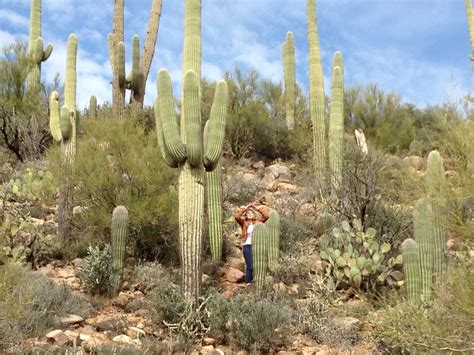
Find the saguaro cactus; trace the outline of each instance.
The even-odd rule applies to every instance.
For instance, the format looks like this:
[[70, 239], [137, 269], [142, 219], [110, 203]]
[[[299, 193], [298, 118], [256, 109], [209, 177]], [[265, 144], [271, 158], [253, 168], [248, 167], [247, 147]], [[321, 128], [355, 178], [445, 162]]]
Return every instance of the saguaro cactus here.
[[[55, 90], [51, 93], [49, 102], [50, 108], [50, 128], [53, 139], [61, 143], [61, 153], [64, 167], [67, 176], [72, 166], [76, 153], [76, 134], [78, 125], [78, 121], [76, 109], [76, 69], [77, 47], [77, 38], [75, 34], [71, 34], [68, 39], [66, 71], [65, 94], [64, 105], [59, 111], [59, 95]], [[58, 210], [58, 235], [59, 239], [62, 243], [66, 243], [69, 236], [70, 226], [70, 187], [67, 181], [60, 186]]]
[[142, 55], [140, 58], [139, 37], [135, 35], [132, 41], [132, 69], [128, 77], [125, 76], [124, 15], [124, 0], [115, 0], [113, 26], [113, 33], [108, 35], [110, 60], [112, 68], [113, 78], [112, 84], [113, 88], [113, 109], [116, 115], [121, 114], [125, 104], [125, 95], [126, 89], [131, 90], [131, 102], [143, 107], [146, 84], [154, 54], [162, 7], [162, 0], [152, 0], [150, 15], [145, 43]]
[[402, 244], [401, 246], [403, 258], [403, 268], [407, 290], [408, 300], [415, 301], [420, 299], [422, 292], [422, 279], [420, 265], [420, 260], [419, 248], [417, 242], [411, 238], [407, 238]]
[[269, 213], [269, 217], [265, 224], [268, 230], [268, 265], [270, 270], [272, 270], [278, 265], [279, 259], [280, 232], [280, 217], [277, 211], [272, 209]]
[[31, 0], [30, 18], [29, 41], [28, 53], [30, 58], [31, 64], [27, 79], [29, 91], [39, 89], [41, 73], [41, 63], [47, 60], [50, 56], [53, 50], [53, 46], [49, 43], [45, 50], [43, 47], [43, 40], [41, 36], [41, 0]]
[[433, 230], [431, 225], [433, 217], [433, 213], [431, 205], [427, 199], [420, 199], [417, 203], [414, 212], [414, 235], [419, 248], [419, 259], [421, 275], [421, 299], [425, 300], [429, 300], [431, 297], [432, 282], [434, 253], [433, 236]]
[[472, 0], [465, 0], [465, 2], [467, 17], [469, 33], [471, 45], [471, 51], [470, 60], [474, 62], [474, 14], [472, 6]]
[[432, 227], [433, 267], [433, 271], [436, 281], [445, 282], [446, 270], [445, 252], [446, 246], [444, 220], [447, 213], [446, 179], [442, 159], [438, 151], [433, 151], [428, 155], [426, 178], [426, 187], [428, 200], [432, 207], [432, 219], [431, 223]]
[[98, 117], [97, 116], [97, 100], [96, 96], [92, 96], [90, 97], [89, 110], [89, 117], [94, 118]]
[[325, 132], [325, 104], [324, 89], [323, 74], [319, 44], [317, 25], [316, 8], [316, 0], [307, 0], [307, 28], [309, 48], [310, 103], [310, 114], [313, 127], [313, 144], [314, 166], [317, 181], [324, 191], [326, 184], [326, 155]]
[[112, 280], [112, 284], [114, 292], [118, 292], [122, 280], [123, 274], [125, 251], [128, 232], [128, 210], [123, 206], [117, 206], [113, 211], [111, 226], [112, 246], [112, 263], [113, 267]]
[[254, 283], [257, 291], [261, 292], [265, 286], [265, 282], [268, 266], [268, 257], [269, 253], [268, 248], [268, 236], [269, 232], [265, 224], [261, 223], [257, 223], [253, 229], [252, 248], [253, 269], [254, 279]]
[[286, 40], [283, 45], [283, 57], [284, 73], [285, 91], [286, 113], [286, 124], [288, 129], [290, 130], [294, 129], [295, 121], [296, 80], [295, 77], [295, 50], [293, 34], [292, 32], [288, 32], [286, 36]]
[[[222, 167], [220, 161], [214, 170], [206, 173], [207, 208], [208, 213], [209, 233], [210, 248], [212, 257], [212, 261], [216, 263], [220, 261], [222, 256], [222, 203], [223, 199], [222, 194]], [[206, 123], [206, 129], [208, 126]]]
[[342, 60], [342, 55], [340, 52], [336, 52], [333, 63], [332, 90], [330, 109], [329, 134], [329, 156], [330, 174], [331, 188], [334, 189], [339, 187], [342, 181], [343, 142], [344, 126], [344, 118], [343, 114], [344, 110], [343, 106], [344, 94], [344, 84]]

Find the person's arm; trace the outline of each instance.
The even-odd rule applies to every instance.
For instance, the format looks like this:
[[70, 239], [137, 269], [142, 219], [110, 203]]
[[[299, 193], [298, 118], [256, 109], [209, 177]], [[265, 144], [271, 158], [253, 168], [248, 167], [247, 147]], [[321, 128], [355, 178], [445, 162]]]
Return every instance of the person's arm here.
[[242, 217], [245, 212], [246, 212], [247, 208], [245, 206], [244, 208], [240, 208], [234, 213], [234, 217], [236, 221], [239, 225], [243, 227], [244, 222], [244, 218]]
[[263, 223], [267, 221], [269, 217], [269, 212], [268, 214], [269, 209], [267, 206], [264, 206], [260, 207], [256, 207], [255, 210], [262, 216], [258, 220]]

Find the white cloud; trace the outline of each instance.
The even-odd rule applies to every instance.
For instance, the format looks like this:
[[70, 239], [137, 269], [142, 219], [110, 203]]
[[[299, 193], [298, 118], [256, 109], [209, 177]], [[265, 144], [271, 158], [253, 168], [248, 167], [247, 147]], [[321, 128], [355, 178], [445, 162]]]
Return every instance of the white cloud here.
[[15, 37], [11, 33], [3, 31], [0, 30], [0, 46], [3, 47], [3, 46], [14, 42], [15, 41]]
[[3, 21], [8, 22], [13, 25], [18, 27], [25, 26], [29, 26], [29, 20], [28, 18], [17, 13], [17, 12], [2, 8], [0, 8], [0, 21]]

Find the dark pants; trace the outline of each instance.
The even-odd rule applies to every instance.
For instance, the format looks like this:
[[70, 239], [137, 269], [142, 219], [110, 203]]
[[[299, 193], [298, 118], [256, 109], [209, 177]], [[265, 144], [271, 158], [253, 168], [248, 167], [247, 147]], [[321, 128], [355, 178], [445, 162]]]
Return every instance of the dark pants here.
[[252, 246], [250, 245], [243, 245], [243, 253], [246, 265], [246, 269], [245, 280], [246, 283], [251, 283], [253, 279], [253, 271], [252, 250]]

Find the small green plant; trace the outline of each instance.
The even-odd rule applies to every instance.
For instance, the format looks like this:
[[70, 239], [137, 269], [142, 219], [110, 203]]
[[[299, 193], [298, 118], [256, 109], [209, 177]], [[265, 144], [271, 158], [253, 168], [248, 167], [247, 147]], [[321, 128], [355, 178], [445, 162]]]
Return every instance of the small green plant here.
[[95, 247], [89, 246], [88, 253], [84, 259], [83, 264], [78, 269], [78, 276], [81, 281], [81, 283], [86, 291], [92, 294], [104, 294], [108, 293], [111, 287], [112, 264], [111, 249], [109, 244], [106, 244], [102, 250], [97, 246]]
[[397, 266], [402, 264], [402, 256], [390, 257], [386, 256], [391, 249], [391, 245], [387, 243], [379, 243], [375, 237], [376, 233], [375, 229], [369, 228], [364, 232], [360, 220], [352, 220], [352, 226], [346, 221], [342, 221], [342, 226], [333, 228], [332, 232], [322, 237], [321, 244], [321, 257], [326, 276], [336, 289], [342, 289], [351, 288], [355, 291], [374, 291], [379, 286], [387, 284], [393, 285], [402, 278], [402, 274], [397, 270]]
[[39, 169], [27, 168], [25, 173], [20, 178], [12, 179], [8, 182], [7, 192], [17, 199], [33, 201], [44, 201], [48, 198], [52, 199], [52, 197], [56, 191], [56, 187], [54, 183], [53, 175], [48, 171]]

